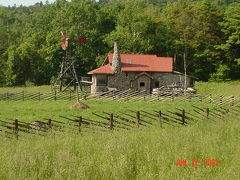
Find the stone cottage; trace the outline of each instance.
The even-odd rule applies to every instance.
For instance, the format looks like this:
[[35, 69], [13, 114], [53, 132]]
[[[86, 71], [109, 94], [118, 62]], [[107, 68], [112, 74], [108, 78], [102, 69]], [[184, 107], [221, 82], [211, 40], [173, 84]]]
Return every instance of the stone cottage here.
[[[91, 94], [95, 94], [105, 92], [112, 88], [115, 88], [119, 90], [134, 89], [140, 91], [146, 91], [151, 93], [154, 88], [167, 87], [179, 87], [183, 88], [184, 86], [185, 77], [184, 74], [174, 71], [173, 70], [173, 57], [159, 57], [155, 55], [133, 54], [120, 54], [116, 42], [114, 45], [114, 53], [107, 56], [102, 66], [89, 72], [92, 76]], [[194, 78], [187, 75], [186, 87], [193, 87], [194, 83]]]

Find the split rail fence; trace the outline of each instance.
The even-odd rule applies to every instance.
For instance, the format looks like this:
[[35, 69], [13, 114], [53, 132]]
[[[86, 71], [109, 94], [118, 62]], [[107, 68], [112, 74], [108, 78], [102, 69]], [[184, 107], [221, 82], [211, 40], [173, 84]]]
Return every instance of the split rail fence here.
[[74, 133], [95, 132], [101, 132], [117, 130], [129, 130], [135, 128], [146, 128], [158, 125], [162, 127], [166, 125], [171, 126], [179, 127], [184, 126], [188, 126], [198, 121], [207, 119], [212, 121], [221, 120], [227, 120], [226, 116], [227, 117], [231, 115], [239, 119], [240, 119], [240, 105], [238, 102], [232, 106], [217, 106], [213, 108], [204, 108], [192, 105], [193, 111], [187, 111], [184, 109], [178, 109], [163, 111], [159, 110], [151, 111], [146, 111], [142, 110], [138, 111], [128, 110], [124, 112], [113, 113], [109, 112], [93, 113], [94, 118], [90, 118], [81, 116], [77, 116], [69, 115], [68, 117], [60, 115], [58, 119], [50, 118], [46, 118], [40, 121], [36, 121], [32, 123], [28, 123], [21, 121], [17, 119], [7, 120], [0, 120], [0, 133], [6, 137], [11, 138], [17, 138], [17, 139], [21, 136], [30, 135], [47, 136], [49, 131], [52, 132], [61, 132], [70, 131]]
[[[211, 103], [217, 105], [230, 104], [234, 105], [236, 103], [240, 101], [240, 98], [235, 96], [226, 96], [222, 95], [218, 96], [206, 95], [192, 94], [188, 94], [184, 95], [183, 93], [171, 92], [164, 92], [157, 94], [149, 94], [145, 92], [141, 92], [134, 90], [124, 90], [120, 91], [112, 91], [101, 94], [97, 96], [86, 96], [88, 95], [81, 92], [79, 92], [79, 96], [83, 99], [105, 100], [124, 101], [131, 101], [160, 102], [172, 102], [177, 100], [181, 101], [194, 102]], [[76, 93], [71, 91], [67, 92], [63, 92], [37, 93], [31, 93], [23, 91], [16, 93], [6, 93], [0, 94], [0, 101], [26, 101], [31, 100], [35, 101], [46, 100], [67, 100], [69, 101], [76, 100]]]
[[[70, 101], [76, 99], [76, 93], [74, 92], [68, 91], [70, 92], [58, 92], [40, 93], [41, 92], [35, 93], [31, 93], [24, 91], [16, 93], [8, 93], [10, 92], [0, 94], [0, 101], [22, 101], [33, 100], [37, 101], [44, 100], [68, 100]], [[85, 96], [81, 93], [79, 93], [79, 94], [80, 97], [84, 96], [83, 99]]]
[[158, 101], [165, 102], [170, 102], [178, 100], [182, 101], [193, 102], [211, 103], [217, 105], [229, 104], [234, 105], [234, 104], [239, 102], [240, 98], [235, 96], [226, 96], [222, 95], [218, 96], [209, 95], [191, 94], [185, 94], [177, 92], [164, 92], [157, 94], [150, 94], [144, 91], [140, 92], [135, 90], [128, 89], [130, 90], [118, 91], [113, 91], [105, 93], [103, 93], [97, 96], [89, 96], [85, 99], [107, 100], [124, 101], [132, 101], [130, 100], [137, 101], [154, 102]]

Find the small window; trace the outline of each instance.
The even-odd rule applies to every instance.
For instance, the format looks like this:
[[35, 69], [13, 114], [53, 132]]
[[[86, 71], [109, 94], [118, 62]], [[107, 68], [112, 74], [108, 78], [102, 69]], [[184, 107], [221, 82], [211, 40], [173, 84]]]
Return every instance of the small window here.
[[159, 81], [155, 81], [155, 88], [158, 88], [159, 86]]
[[140, 87], [145, 87], [145, 82], [140, 82]]
[[106, 80], [102, 79], [98, 79], [97, 84], [98, 85], [106, 85]]
[[128, 60], [128, 64], [132, 64], [132, 60]]

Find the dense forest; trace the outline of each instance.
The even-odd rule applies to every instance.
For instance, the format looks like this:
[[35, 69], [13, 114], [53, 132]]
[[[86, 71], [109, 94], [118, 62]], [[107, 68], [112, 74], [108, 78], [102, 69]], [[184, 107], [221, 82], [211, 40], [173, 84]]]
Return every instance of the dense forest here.
[[[166, 56], [175, 57], [174, 68], [178, 71], [183, 72], [183, 57], [185, 53], [187, 64], [187, 72], [203, 81], [211, 80], [216, 81], [223, 81], [236, 79], [240, 79], [240, 0], [119, 0], [74, 0], [70, 1], [62, 0], [57, 0], [52, 4], [45, 2], [41, 2], [29, 7], [22, 6], [0, 7], [0, 86], [12, 86], [28, 84], [40, 85], [44, 84], [48, 84], [55, 79], [60, 69], [60, 64], [65, 53], [61, 48], [61, 31], [67, 32], [69, 37], [72, 41], [72, 55], [76, 62], [77, 73], [84, 76], [90, 70], [100, 65], [104, 60], [107, 54], [113, 50], [113, 42], [118, 41], [120, 45], [120, 49], [121, 53], [131, 53], [154, 54], [161, 56]], [[88, 38], [86, 44], [80, 44], [75, 41], [79, 36]]]

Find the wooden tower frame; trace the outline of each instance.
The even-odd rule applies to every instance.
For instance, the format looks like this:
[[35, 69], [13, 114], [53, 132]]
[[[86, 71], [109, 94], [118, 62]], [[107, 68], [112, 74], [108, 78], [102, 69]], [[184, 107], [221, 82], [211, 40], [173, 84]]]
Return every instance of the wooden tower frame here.
[[[66, 52], [65, 57], [64, 56], [61, 65], [61, 69], [59, 74], [56, 80], [52, 86], [52, 90], [55, 91], [63, 92], [67, 90], [69, 90], [72, 85], [74, 86], [74, 91], [78, 91], [78, 87], [82, 92], [82, 86], [80, 82], [76, 73], [75, 67], [74, 65], [75, 61], [71, 56], [71, 49], [70, 44], [68, 38], [67, 41], [67, 45], [65, 49], [63, 48]], [[65, 83], [64, 80], [68, 80], [68, 84], [67, 85], [63, 84]]]

